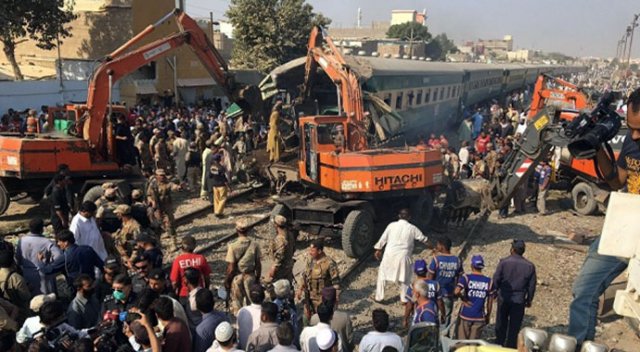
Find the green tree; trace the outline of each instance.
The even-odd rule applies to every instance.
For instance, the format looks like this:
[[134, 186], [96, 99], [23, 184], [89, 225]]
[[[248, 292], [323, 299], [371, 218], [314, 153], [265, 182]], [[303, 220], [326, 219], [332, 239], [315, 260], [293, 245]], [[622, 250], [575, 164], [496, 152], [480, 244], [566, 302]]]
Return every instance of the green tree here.
[[446, 55], [449, 53], [454, 53], [459, 51], [453, 42], [449, 39], [445, 33], [436, 35], [425, 47], [426, 56], [434, 60], [438, 61], [442, 61], [446, 60]]
[[395, 38], [406, 41], [426, 42], [430, 41], [432, 36], [428, 31], [427, 27], [419, 23], [415, 22], [406, 22], [406, 23], [391, 25], [387, 31], [386, 36], [389, 38]]
[[309, 35], [313, 26], [318, 25], [325, 27], [330, 24], [331, 20], [322, 15], [313, 11], [313, 7], [302, 0], [232, 0], [226, 14], [234, 28], [234, 47], [232, 55], [232, 64], [236, 67], [254, 69], [267, 73], [275, 67], [298, 57], [306, 55]]
[[72, 12], [73, 0], [0, 0], [0, 37], [5, 55], [11, 64], [16, 81], [24, 79], [17, 62], [15, 55], [16, 46], [29, 38], [35, 41], [38, 47], [47, 50], [55, 48], [61, 38], [71, 37], [70, 27], [64, 26], [76, 17]]

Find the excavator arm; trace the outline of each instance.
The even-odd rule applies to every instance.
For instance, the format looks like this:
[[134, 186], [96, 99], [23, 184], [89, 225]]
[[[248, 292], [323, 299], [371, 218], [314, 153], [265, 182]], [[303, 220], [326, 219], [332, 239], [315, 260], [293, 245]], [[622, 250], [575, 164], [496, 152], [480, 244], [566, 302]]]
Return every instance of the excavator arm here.
[[[575, 85], [562, 79], [545, 74], [541, 74], [537, 79], [532, 97], [531, 107], [528, 115], [530, 119], [536, 116], [545, 106], [554, 106], [559, 109], [564, 109], [581, 110], [588, 107], [588, 97]], [[571, 119], [572, 115], [562, 116], [566, 119]]]
[[[189, 45], [193, 51], [228, 98], [237, 103], [246, 111], [255, 112], [261, 108], [261, 102], [260, 93], [257, 87], [251, 86], [246, 87], [238, 85], [229, 71], [226, 63], [204, 32], [195, 21], [185, 13], [176, 9], [145, 29], [106, 57], [105, 61], [95, 71], [90, 81], [87, 101], [88, 115], [84, 123], [77, 126], [78, 131], [94, 150], [97, 158], [106, 159], [113, 153], [113, 148], [107, 148], [106, 142], [108, 133], [107, 122], [108, 107], [111, 101], [111, 88], [116, 81], [177, 48], [185, 44]], [[127, 51], [171, 17], [175, 17], [180, 30], [169, 36], [142, 46], [134, 50]]]
[[312, 87], [315, 81], [319, 64], [337, 87], [339, 113], [347, 116], [346, 138], [348, 150], [357, 151], [367, 149], [367, 142], [362, 94], [358, 77], [350, 68], [339, 50], [334, 44], [331, 38], [325, 34], [321, 27], [314, 27], [311, 33], [308, 46], [307, 59], [305, 65], [305, 80], [302, 87], [302, 96], [305, 100], [310, 97]]

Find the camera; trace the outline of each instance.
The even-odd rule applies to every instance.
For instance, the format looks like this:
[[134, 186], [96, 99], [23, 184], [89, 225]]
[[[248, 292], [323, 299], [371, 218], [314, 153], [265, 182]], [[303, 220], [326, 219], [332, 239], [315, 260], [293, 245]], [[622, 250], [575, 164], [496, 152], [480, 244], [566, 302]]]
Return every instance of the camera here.
[[601, 145], [616, 136], [621, 126], [621, 117], [611, 105], [620, 97], [619, 93], [607, 92], [602, 98], [595, 109], [590, 113], [582, 113], [564, 127], [565, 135], [571, 140], [568, 146], [570, 153], [577, 159], [585, 159], [594, 158]]
[[55, 327], [50, 329], [46, 329], [44, 332], [44, 338], [53, 349], [57, 351], [64, 351], [68, 349], [77, 339], [78, 341], [78, 336], [70, 331], [62, 328]]

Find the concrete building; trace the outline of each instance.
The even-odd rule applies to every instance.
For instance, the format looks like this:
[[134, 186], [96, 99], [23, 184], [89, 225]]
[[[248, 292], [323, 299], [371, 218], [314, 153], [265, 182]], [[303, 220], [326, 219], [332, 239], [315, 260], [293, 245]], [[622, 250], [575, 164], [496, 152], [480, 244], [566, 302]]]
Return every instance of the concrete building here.
[[426, 8], [422, 13], [418, 13], [417, 10], [392, 10], [391, 19], [390, 25], [402, 24], [409, 22], [414, 22], [419, 23], [426, 26]]

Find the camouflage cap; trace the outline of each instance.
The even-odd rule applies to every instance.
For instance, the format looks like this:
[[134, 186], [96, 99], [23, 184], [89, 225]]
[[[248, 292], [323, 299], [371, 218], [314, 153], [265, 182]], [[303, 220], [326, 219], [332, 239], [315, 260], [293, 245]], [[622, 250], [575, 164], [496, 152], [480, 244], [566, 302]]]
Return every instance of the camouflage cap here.
[[273, 219], [273, 221], [277, 226], [282, 227], [286, 225], [287, 224], [287, 220], [284, 216], [280, 215], [275, 215]]
[[106, 182], [102, 184], [101, 187], [104, 190], [108, 189], [116, 187], [115, 186], [115, 184], [111, 182]]
[[141, 190], [137, 189], [136, 189], [132, 191], [131, 195], [132, 199], [136, 200], [142, 198], [143, 194]]
[[235, 227], [237, 231], [242, 232], [246, 232], [249, 228], [249, 223], [247, 219], [241, 219], [237, 221]]
[[114, 211], [115, 214], [128, 215], [131, 213], [131, 208], [129, 205], [125, 204], [119, 204]]

